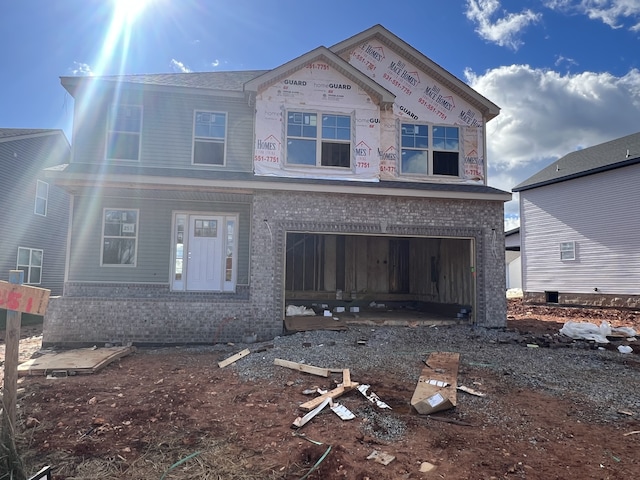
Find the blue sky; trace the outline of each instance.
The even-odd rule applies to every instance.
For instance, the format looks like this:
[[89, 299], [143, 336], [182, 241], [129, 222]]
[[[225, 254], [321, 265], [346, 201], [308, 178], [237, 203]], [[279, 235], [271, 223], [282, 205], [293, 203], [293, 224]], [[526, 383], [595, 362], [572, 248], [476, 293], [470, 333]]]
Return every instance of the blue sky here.
[[[134, 0], [23, 0], [4, 3], [0, 20], [0, 37], [5, 65], [0, 79], [0, 128], [60, 128], [71, 139], [73, 100], [60, 85], [60, 76], [266, 69], [274, 68], [321, 45], [328, 47], [379, 23], [501, 107], [501, 115], [487, 124], [489, 185], [508, 191], [529, 176], [569, 152], [640, 131], [640, 0], [431, 0], [314, 2], [298, 0], [147, 0], [136, 16], [124, 18], [122, 4], [133, 5]], [[517, 194], [505, 207], [505, 229], [518, 226]]]

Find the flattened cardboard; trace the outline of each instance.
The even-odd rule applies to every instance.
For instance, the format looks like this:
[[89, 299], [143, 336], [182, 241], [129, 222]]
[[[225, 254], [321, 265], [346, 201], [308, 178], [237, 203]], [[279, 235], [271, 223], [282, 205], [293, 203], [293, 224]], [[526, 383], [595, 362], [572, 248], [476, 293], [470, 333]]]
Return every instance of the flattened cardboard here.
[[459, 359], [459, 353], [447, 352], [435, 352], [430, 354], [420, 376], [410, 403], [421, 414], [429, 414], [455, 407], [457, 402], [456, 388]]

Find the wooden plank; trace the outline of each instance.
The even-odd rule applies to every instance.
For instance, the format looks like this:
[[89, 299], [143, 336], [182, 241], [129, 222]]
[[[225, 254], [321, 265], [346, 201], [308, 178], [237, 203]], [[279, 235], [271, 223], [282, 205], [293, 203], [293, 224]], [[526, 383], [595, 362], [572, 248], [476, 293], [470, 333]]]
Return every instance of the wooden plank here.
[[[20, 331], [21, 323], [21, 313], [15, 308], [7, 311], [6, 318], [5, 360], [4, 369], [4, 382], [2, 425], [2, 431], [7, 432], [12, 436], [16, 426], [17, 404], [17, 387]], [[11, 287], [18, 287], [23, 283], [24, 272], [11, 269], [10, 274]], [[4, 441], [3, 437], [0, 442]]]
[[274, 360], [274, 364], [280, 366], [307, 373], [324, 377], [329, 377], [329, 369], [307, 365], [277, 358]]
[[345, 388], [351, 388], [352, 382], [351, 383], [350, 373], [349, 369], [345, 369], [342, 371], [343, 377], [343, 381], [342, 383]]
[[340, 386], [324, 394], [319, 396], [314, 399], [304, 403], [299, 406], [300, 409], [307, 411], [311, 410], [315, 408], [325, 400], [328, 398], [334, 399], [339, 397], [349, 390], [358, 386], [358, 383], [352, 382], [352, 388], [345, 388], [344, 386]]
[[325, 408], [328, 404], [332, 402], [332, 398], [327, 398], [322, 401], [319, 405], [302, 417], [297, 417], [292, 424], [292, 428], [300, 428], [307, 423]]
[[23, 313], [28, 313], [41, 316], [45, 314], [49, 299], [50, 294], [50, 290], [14, 283], [0, 281], [0, 308]]
[[224, 360], [220, 362], [218, 362], [219, 368], [223, 368], [246, 356], [250, 353], [250, 349], [245, 349], [241, 351]]

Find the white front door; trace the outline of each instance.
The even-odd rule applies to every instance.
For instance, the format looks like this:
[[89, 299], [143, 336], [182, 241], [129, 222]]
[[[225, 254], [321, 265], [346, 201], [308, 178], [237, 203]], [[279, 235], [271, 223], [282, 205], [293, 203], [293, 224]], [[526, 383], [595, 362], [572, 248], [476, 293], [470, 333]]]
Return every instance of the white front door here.
[[223, 274], [224, 270], [222, 267], [224, 240], [224, 228], [223, 217], [204, 215], [189, 215], [189, 229], [186, 259], [186, 289], [190, 291], [222, 291]]

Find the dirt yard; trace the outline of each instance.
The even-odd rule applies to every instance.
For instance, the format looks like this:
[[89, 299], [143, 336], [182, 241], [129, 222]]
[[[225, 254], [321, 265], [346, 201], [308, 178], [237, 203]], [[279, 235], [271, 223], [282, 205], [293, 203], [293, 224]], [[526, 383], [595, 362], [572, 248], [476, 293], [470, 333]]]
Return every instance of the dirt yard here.
[[[111, 364], [94, 374], [52, 379], [41, 377], [21, 377], [19, 387], [25, 390], [19, 401], [18, 449], [23, 455], [27, 475], [51, 464], [54, 479], [259, 479], [353, 479], [358, 480], [445, 479], [635, 479], [640, 471], [640, 412], [621, 409], [614, 418], [603, 419], [590, 413], [589, 404], [569, 391], [553, 395], [515, 383], [506, 370], [501, 373], [461, 359], [458, 381], [487, 395], [481, 398], [458, 391], [458, 407], [428, 417], [417, 414], [409, 404], [416, 381], [399, 376], [394, 365], [367, 372], [366, 384], [393, 410], [380, 410], [352, 391], [338, 400], [356, 414], [356, 419], [345, 422], [328, 409], [297, 430], [291, 428], [292, 421], [305, 413], [297, 407], [311, 398], [304, 389], [334, 388], [339, 376], [324, 378], [282, 368], [277, 377], [249, 382], [239, 376], [234, 364], [222, 369], [217, 364], [236, 350], [231, 345], [227, 351], [177, 348], [138, 351]], [[640, 332], [640, 316], [637, 312], [531, 307], [510, 299], [507, 330], [519, 334], [518, 351], [530, 350], [534, 343], [546, 356], [558, 351], [557, 331], [567, 320], [599, 322], [604, 315], [619, 326], [630, 326]], [[25, 360], [40, 348], [39, 331], [31, 329], [22, 332], [21, 355]], [[621, 368], [637, 372], [640, 368], [639, 356], [633, 354], [618, 362]], [[375, 451], [395, 457], [387, 466], [367, 458]]]

